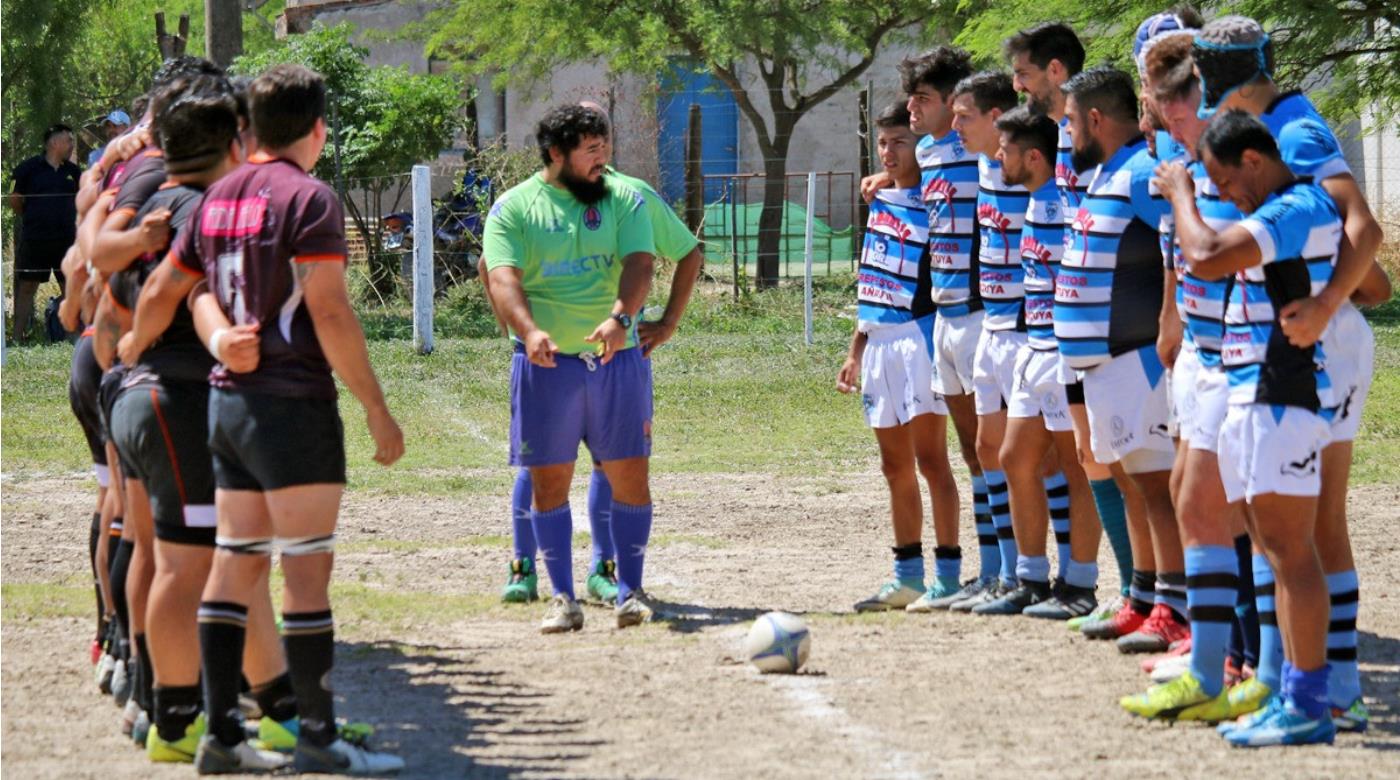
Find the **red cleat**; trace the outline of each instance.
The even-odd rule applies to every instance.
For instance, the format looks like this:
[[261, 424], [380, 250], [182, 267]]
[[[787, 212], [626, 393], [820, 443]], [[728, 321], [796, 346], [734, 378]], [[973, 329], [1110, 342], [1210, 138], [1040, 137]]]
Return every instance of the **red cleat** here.
[[1190, 654], [1191, 648], [1191, 642], [1188, 635], [1187, 639], [1178, 641], [1173, 643], [1165, 654], [1152, 657], [1141, 662], [1140, 667], [1145, 674], [1152, 674], [1158, 663], [1168, 658], [1178, 657]]
[[102, 652], [101, 642], [95, 638], [92, 642], [90, 650], [90, 660], [91, 664], [96, 665], [100, 659]]
[[1189, 626], [1178, 621], [1170, 607], [1164, 604], [1157, 604], [1152, 612], [1136, 631], [1120, 636], [1117, 641], [1118, 648], [1122, 653], [1164, 652], [1175, 642], [1189, 639], [1190, 633]]
[[1120, 610], [1109, 619], [1085, 624], [1081, 626], [1081, 633], [1092, 639], [1115, 639], [1138, 630], [1147, 618], [1133, 610], [1130, 601], [1125, 601]]

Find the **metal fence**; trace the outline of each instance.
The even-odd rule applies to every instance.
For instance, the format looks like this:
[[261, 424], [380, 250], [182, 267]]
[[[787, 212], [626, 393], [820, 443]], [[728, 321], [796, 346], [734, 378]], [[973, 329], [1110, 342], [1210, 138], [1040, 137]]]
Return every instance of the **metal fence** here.
[[[804, 270], [808, 202], [813, 203], [813, 249], [814, 273], [854, 272], [857, 242], [860, 238], [858, 178], [854, 172], [842, 171], [789, 173], [784, 177], [782, 211], [778, 228], [779, 276], [786, 278], [802, 277]], [[701, 237], [704, 241], [712, 273], [723, 273], [726, 268], [735, 274], [756, 275], [761, 231], [760, 226], [766, 177], [761, 173], [705, 174], [704, 185], [706, 193], [718, 191], [718, 197], [706, 203]], [[814, 175], [816, 184], [808, 197], [809, 177]]]

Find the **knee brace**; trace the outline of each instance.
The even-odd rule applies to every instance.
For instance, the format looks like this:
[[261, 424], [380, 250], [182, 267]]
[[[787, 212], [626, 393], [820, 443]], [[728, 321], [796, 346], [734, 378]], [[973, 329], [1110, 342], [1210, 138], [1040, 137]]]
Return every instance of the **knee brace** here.
[[241, 555], [270, 556], [273, 549], [273, 539], [267, 537], [257, 538], [237, 538], [221, 536], [216, 536], [216, 550]]
[[325, 535], [291, 538], [276, 538], [275, 545], [282, 556], [300, 556], [324, 553], [333, 553], [335, 545], [335, 533]]

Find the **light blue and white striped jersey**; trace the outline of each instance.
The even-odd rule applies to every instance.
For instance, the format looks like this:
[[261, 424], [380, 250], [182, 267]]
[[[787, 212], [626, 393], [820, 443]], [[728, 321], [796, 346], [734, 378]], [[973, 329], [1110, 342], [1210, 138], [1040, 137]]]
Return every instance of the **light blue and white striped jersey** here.
[[1055, 172], [1055, 180], [1061, 196], [1066, 230], [1066, 243], [1076, 213], [1083, 200], [1088, 181], [1089, 172], [1082, 176], [1074, 170], [1072, 159], [1072, 139], [1068, 116], [1060, 120]]
[[1154, 135], [1155, 156], [1161, 161], [1172, 161], [1187, 157], [1187, 149], [1173, 138], [1168, 131], [1160, 130], [1155, 130]]
[[1277, 140], [1282, 158], [1296, 176], [1309, 177], [1318, 182], [1334, 176], [1351, 173], [1336, 137], [1324, 119], [1305, 95], [1297, 91], [1281, 94], [1260, 117]]
[[979, 155], [979, 185], [977, 207], [977, 221], [980, 229], [978, 274], [980, 294], [986, 314], [983, 321], [984, 328], [990, 331], [1025, 330], [1023, 281], [1024, 277], [1020, 255], [1020, 237], [1030, 195], [1023, 186], [1007, 184], [1004, 180], [1001, 163], [984, 155]]
[[1029, 347], [1041, 351], [1053, 351], [1058, 349], [1054, 325], [1055, 285], [1064, 249], [1064, 234], [1063, 207], [1058, 186], [1052, 178], [1029, 196], [1021, 238], [1020, 252], [1024, 276], [1024, 318], [1027, 328]]
[[933, 312], [933, 303], [928, 291], [929, 274], [926, 248], [928, 240], [927, 213], [920, 198], [920, 188], [894, 189], [879, 190], [870, 205], [858, 276], [858, 321], [860, 331], [868, 332], [885, 326], [901, 324]]
[[1119, 355], [1156, 343], [1163, 290], [1163, 260], [1158, 230], [1168, 204], [1151, 184], [1156, 162], [1140, 136], [1119, 148], [1109, 159], [1095, 169], [1069, 235], [1057, 281], [1054, 325], [1061, 353], [1069, 368], [1088, 370]]
[[1342, 223], [1332, 198], [1318, 185], [1299, 179], [1271, 194], [1257, 210], [1239, 222], [1255, 239], [1261, 254], [1261, 264], [1237, 272], [1226, 310], [1222, 357], [1229, 381], [1231, 404], [1260, 403], [1304, 408], [1315, 412], [1334, 405], [1322, 345], [1306, 348], [1294, 347], [1278, 328], [1278, 312], [1285, 304], [1316, 294], [1329, 282], [1342, 236]]
[[[1177, 310], [1185, 324], [1186, 338], [1195, 344], [1199, 361], [1206, 367], [1215, 368], [1221, 365], [1220, 351], [1224, 330], [1224, 311], [1230, 283], [1227, 279], [1206, 281], [1190, 273], [1177, 244], [1173, 246], [1174, 268], [1177, 278]], [[1195, 186], [1197, 211], [1210, 230], [1220, 233], [1244, 217], [1233, 204], [1220, 198], [1218, 190], [1208, 176], [1203, 164], [1193, 160], [1188, 166]], [[1164, 225], [1171, 226], [1173, 222], [1170, 211], [1164, 219]]]
[[977, 287], [971, 283], [978, 238], [976, 215], [978, 180], [978, 156], [968, 152], [955, 130], [941, 138], [923, 137], [916, 148], [916, 154], [921, 170], [921, 197], [928, 211], [930, 237], [929, 246], [933, 300], [942, 316], [959, 316], [980, 309], [982, 305]]

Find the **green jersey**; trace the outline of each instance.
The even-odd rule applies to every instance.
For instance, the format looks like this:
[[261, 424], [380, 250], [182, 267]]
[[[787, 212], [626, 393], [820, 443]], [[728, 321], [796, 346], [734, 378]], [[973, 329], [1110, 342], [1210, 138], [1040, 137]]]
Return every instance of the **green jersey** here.
[[[492, 207], [486, 221], [483, 244], [488, 271], [504, 266], [521, 270], [523, 288], [534, 322], [550, 335], [564, 355], [595, 351], [596, 345], [584, 341], [611, 313], [619, 291], [623, 259], [634, 252], [654, 253], [653, 230], [642, 193], [622, 182], [609, 180], [608, 195], [596, 204], [585, 205], [565, 189], [550, 184], [538, 173], [500, 196]], [[629, 332], [627, 346], [636, 346], [635, 332]]]
[[657, 254], [673, 261], [679, 261], [691, 252], [699, 243], [695, 236], [658, 193], [646, 181], [621, 173], [608, 166], [606, 175], [612, 180], [620, 180], [642, 193], [652, 226]]

